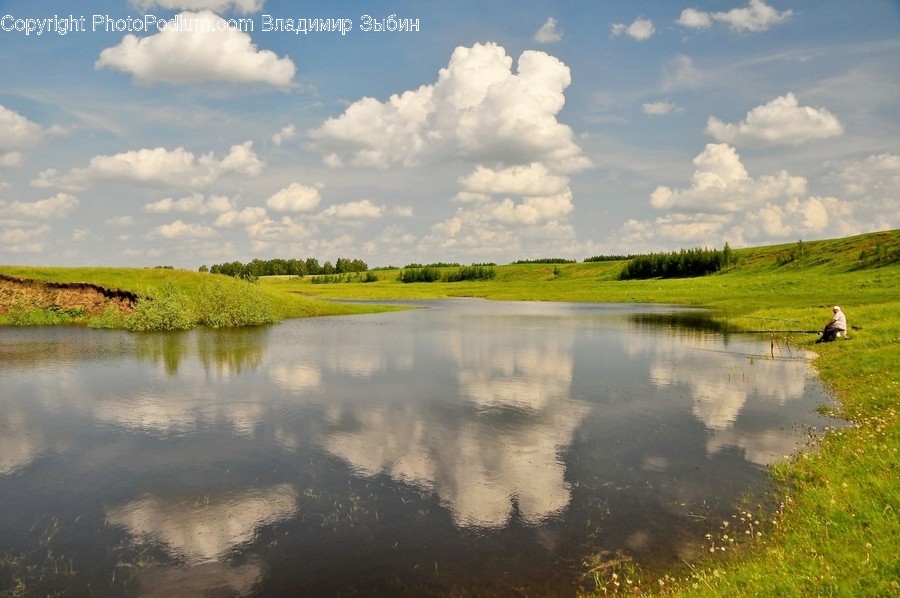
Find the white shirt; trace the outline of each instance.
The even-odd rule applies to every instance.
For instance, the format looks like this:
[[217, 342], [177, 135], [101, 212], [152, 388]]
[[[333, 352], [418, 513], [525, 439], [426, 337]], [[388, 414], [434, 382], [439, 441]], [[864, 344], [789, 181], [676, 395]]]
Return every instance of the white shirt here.
[[841, 311], [836, 311], [829, 325], [840, 330], [847, 331], [847, 323], [845, 314]]

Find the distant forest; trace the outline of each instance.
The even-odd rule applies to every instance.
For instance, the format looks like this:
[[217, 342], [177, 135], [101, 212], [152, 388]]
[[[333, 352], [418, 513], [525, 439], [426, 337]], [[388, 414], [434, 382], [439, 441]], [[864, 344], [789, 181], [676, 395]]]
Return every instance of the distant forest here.
[[[619, 276], [620, 280], [701, 276], [715, 272], [734, 264], [734, 255], [727, 242], [722, 250], [698, 248], [673, 252], [623, 256], [618, 255], [588, 257], [583, 262], [627, 261]], [[368, 265], [360, 259], [339, 258], [333, 265], [329, 260], [322, 264], [316, 258], [298, 259], [275, 259], [267, 260], [255, 259], [247, 263], [237, 261], [200, 267], [200, 271], [220, 274], [252, 280], [262, 276], [286, 275], [295, 276], [331, 276], [369, 272]], [[423, 266], [417, 263], [409, 264], [402, 269], [400, 279], [404, 282], [428, 282], [440, 280], [447, 282], [462, 280], [492, 279], [496, 275], [493, 269], [494, 263], [486, 263], [463, 267], [457, 263], [437, 262]], [[511, 262], [515, 264], [568, 264], [576, 261], [559, 258], [543, 258]], [[438, 269], [459, 268], [457, 272], [447, 273]]]
[[634, 256], [626, 264], [619, 276], [620, 280], [660, 278], [695, 277], [713, 273], [734, 264], [734, 255], [727, 242], [721, 251], [712, 249], [698, 248], [665, 253], [656, 253]]
[[227, 275], [240, 278], [251, 279], [263, 276], [286, 275], [300, 276], [313, 275], [328, 275], [358, 272], [364, 272], [368, 270], [367, 264], [359, 259], [353, 259], [339, 258], [333, 265], [329, 260], [322, 264], [315, 258], [299, 259], [276, 259], [266, 260], [255, 259], [246, 264], [239, 261], [213, 265], [207, 268], [205, 265], [200, 267], [199, 271]]

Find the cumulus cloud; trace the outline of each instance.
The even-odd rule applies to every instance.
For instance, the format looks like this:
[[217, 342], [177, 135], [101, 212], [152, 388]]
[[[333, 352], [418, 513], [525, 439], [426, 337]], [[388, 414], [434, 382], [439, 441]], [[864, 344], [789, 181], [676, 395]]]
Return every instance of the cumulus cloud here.
[[659, 116], [681, 111], [681, 109], [675, 104], [665, 101], [659, 101], [661, 102], [644, 103], [642, 106], [642, 112], [647, 115], [652, 116]]
[[145, 13], [151, 9], [158, 8], [173, 10], [207, 10], [219, 13], [231, 11], [248, 14], [260, 11], [263, 5], [263, 0], [131, 0], [131, 4]]
[[212, 226], [219, 228], [230, 228], [236, 226], [249, 226], [264, 221], [267, 217], [267, 213], [265, 209], [261, 207], [246, 207], [240, 210], [233, 209], [222, 213], [217, 217]]
[[196, 187], [209, 185], [222, 176], [228, 174], [258, 175], [265, 165], [252, 150], [253, 141], [248, 141], [242, 144], [232, 146], [228, 154], [221, 160], [217, 160], [213, 151], [199, 157], [182, 147], [171, 150], [161, 147], [129, 151], [109, 156], [94, 156], [86, 168], [76, 168], [63, 175], [52, 169], [44, 171], [31, 184], [37, 187], [57, 187], [77, 190], [95, 181], [127, 181], [146, 184], [176, 187]]
[[[543, 52], [527, 51], [519, 57], [517, 70], [503, 48], [493, 43], [456, 48], [446, 68], [441, 69], [436, 83], [391, 96], [385, 103], [368, 97], [352, 104], [340, 117], [330, 119], [309, 134], [328, 165], [337, 167], [351, 165], [383, 168], [455, 163], [474, 164], [467, 174], [458, 179], [460, 189], [454, 199], [462, 204], [453, 216], [433, 225], [417, 249], [438, 252], [453, 250], [485, 254], [507, 253], [550, 239], [570, 239], [574, 233], [566, 219], [574, 208], [568, 175], [591, 166], [576, 143], [571, 129], [556, 119], [565, 102], [564, 91], [572, 81], [569, 69], [561, 61]], [[374, 217], [385, 209], [356, 202], [330, 208], [323, 215], [339, 215], [353, 205], [355, 211]]]
[[627, 35], [638, 41], [645, 41], [654, 35], [655, 29], [651, 20], [642, 18], [638, 18], [629, 25], [619, 23], [611, 25], [611, 32], [614, 37], [623, 35]]
[[[783, 170], [776, 175], [751, 177], [734, 148], [726, 144], [709, 144], [694, 160], [695, 170], [689, 187], [676, 189], [660, 186], [651, 194], [650, 204], [666, 213], [652, 220], [628, 220], [617, 233], [616, 245], [620, 251], [645, 250], [647, 246], [673, 247], [686, 244], [720, 246], [727, 241], [736, 246], [829, 235], [848, 236], [871, 230], [874, 223], [880, 228], [891, 228], [899, 224], [900, 203], [895, 193], [888, 192], [876, 197], [867, 194], [863, 199], [853, 201], [831, 196], [807, 196], [807, 179], [792, 176]], [[877, 179], [885, 181], [894, 179], [895, 191], [900, 190], [900, 157], [894, 162], [888, 157], [873, 156], [867, 160], [855, 163], [831, 176], [839, 182], [847, 172], [878, 172]], [[871, 190], [872, 179], [866, 179], [864, 184]], [[885, 219], [886, 212], [894, 216]]]
[[179, 199], [167, 198], [144, 205], [144, 210], [149, 213], [164, 214], [176, 212], [201, 214], [226, 212], [232, 209], [232, 202], [227, 196], [212, 195], [207, 198], [202, 194], [196, 193]]
[[690, 188], [674, 189], [660, 185], [651, 195], [650, 204], [657, 209], [677, 209], [683, 211], [721, 213], [738, 212], [761, 205], [774, 200], [793, 197], [805, 193], [807, 180], [801, 177], [792, 177], [785, 170], [777, 174], [751, 178], [734, 148], [726, 144], [708, 144], [703, 152], [694, 159], [695, 170]]
[[826, 109], [801, 106], [792, 92], [748, 111], [745, 120], [739, 123], [726, 123], [712, 116], [708, 120], [706, 132], [719, 141], [741, 145], [753, 145], [757, 146], [783, 144], [798, 145], [811, 140], [822, 139], [843, 134], [843, 127], [837, 118]]
[[485, 195], [499, 194], [528, 195], [548, 195], [561, 193], [568, 187], [569, 181], [568, 177], [552, 174], [543, 163], [533, 163], [526, 165], [517, 165], [509, 168], [497, 170], [482, 166], [478, 166], [471, 174], [460, 179], [460, 183], [465, 193]]
[[79, 202], [77, 198], [65, 193], [60, 193], [49, 198], [32, 202], [15, 201], [7, 205], [0, 200], [0, 206], [3, 210], [5, 215], [34, 219], [40, 219], [63, 218], [67, 216], [78, 206]]
[[560, 41], [562, 38], [562, 32], [557, 27], [557, 22], [555, 18], [549, 17], [545, 23], [541, 27], [534, 35], [534, 41], [544, 44], [552, 43]]
[[284, 216], [278, 220], [268, 218], [249, 224], [246, 228], [249, 238], [256, 243], [258, 248], [265, 248], [271, 243], [288, 243], [303, 239], [307, 239], [316, 234], [318, 230], [315, 225], [308, 222], [299, 222], [288, 216]]
[[286, 141], [290, 140], [294, 137], [296, 133], [295, 126], [291, 124], [284, 127], [272, 136], [271, 140], [275, 145], [280, 146]]
[[304, 212], [312, 210], [318, 206], [321, 198], [318, 188], [297, 183], [293, 183], [286, 188], [279, 191], [267, 199], [266, 205], [271, 209], [282, 212]]
[[321, 217], [353, 220], [382, 218], [385, 209], [384, 206], [378, 206], [366, 199], [360, 201], [337, 204], [330, 206], [321, 213]]
[[543, 52], [527, 51], [519, 57], [517, 73], [512, 71], [512, 60], [500, 45], [489, 43], [456, 48], [447, 67], [440, 70], [436, 83], [391, 96], [385, 103], [367, 97], [353, 103], [341, 116], [327, 120], [321, 127], [310, 132], [316, 148], [323, 153], [327, 164], [337, 166], [349, 163], [380, 168], [395, 166], [415, 166], [427, 161], [498, 162], [508, 165], [542, 162], [557, 171], [573, 171], [586, 168], [590, 164], [573, 140], [572, 130], [555, 118], [565, 103], [564, 91], [571, 81], [569, 68], [559, 60]]
[[712, 24], [713, 20], [710, 13], [699, 11], [693, 8], [688, 8], [683, 10], [679, 18], [676, 22], [685, 27], [702, 29], [710, 27]]
[[14, 111], [0, 104], [0, 129], [3, 133], [0, 137], [0, 167], [12, 167], [20, 164], [24, 156], [23, 152], [35, 147], [48, 137], [65, 134], [65, 129], [57, 126], [45, 128]]
[[215, 230], [205, 225], [196, 223], [186, 223], [179, 219], [173, 222], [159, 226], [152, 231], [149, 235], [150, 238], [160, 237], [171, 240], [176, 239], [200, 239], [212, 237], [217, 234]]
[[710, 27], [714, 22], [725, 24], [732, 30], [743, 33], [748, 32], [754, 33], [768, 30], [771, 26], [787, 22], [794, 13], [790, 10], [780, 12], [774, 8], [767, 5], [764, 0], [750, 0], [746, 7], [732, 9], [726, 12], [704, 12], [691, 8], [685, 9], [676, 22], [684, 27], [701, 29]]
[[896, 200], [900, 200], [900, 155], [884, 153], [885, 154], [870, 155], [864, 160], [853, 162], [843, 167], [837, 172], [836, 177], [840, 182], [848, 195], [859, 196], [892, 197]]
[[107, 68], [130, 73], [137, 84], [147, 85], [160, 82], [175, 84], [207, 82], [250, 83], [263, 83], [282, 88], [289, 88], [297, 68], [289, 58], [279, 58], [274, 52], [257, 49], [249, 34], [235, 29], [224, 31], [215, 30], [221, 18], [209, 10], [195, 12], [183, 12], [178, 16], [186, 23], [193, 23], [191, 30], [172, 27], [150, 36], [140, 38], [131, 34], [125, 35], [119, 45], [104, 49], [95, 63], [97, 69]]
[[[811, 197], [803, 199], [793, 197], [782, 205], [770, 203], [746, 215], [745, 228], [749, 228], [752, 235], [757, 236], [761, 233], [770, 237], [807, 236], [825, 231], [833, 221], [846, 221], [852, 211], [851, 205], [833, 197]], [[758, 226], [759, 232], [752, 229]]]
[[13, 253], [38, 253], [44, 251], [45, 249], [42, 239], [53, 230], [48, 224], [42, 224], [37, 226], [32, 225], [26, 226], [4, 226], [0, 227], [0, 247], [4, 252]]

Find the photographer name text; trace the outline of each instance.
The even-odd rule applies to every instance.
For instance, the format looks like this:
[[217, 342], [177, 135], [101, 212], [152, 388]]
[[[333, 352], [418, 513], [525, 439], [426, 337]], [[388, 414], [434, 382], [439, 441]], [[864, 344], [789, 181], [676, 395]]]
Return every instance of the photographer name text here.
[[419, 19], [399, 18], [395, 14], [381, 19], [365, 14], [356, 21], [345, 18], [287, 18], [264, 14], [258, 20], [251, 18], [215, 18], [202, 14], [183, 13], [168, 19], [160, 18], [154, 15], [118, 18], [99, 14], [61, 16], [57, 14], [47, 18], [20, 18], [7, 14], [0, 18], [0, 32], [30, 36], [53, 34], [62, 36], [83, 33], [139, 33], [152, 34], [164, 32], [221, 32], [236, 31], [248, 33], [257, 31], [267, 33], [271, 32], [297, 34], [324, 33], [338, 33], [346, 35], [355, 29], [364, 33], [395, 32], [417, 32], [421, 29]]

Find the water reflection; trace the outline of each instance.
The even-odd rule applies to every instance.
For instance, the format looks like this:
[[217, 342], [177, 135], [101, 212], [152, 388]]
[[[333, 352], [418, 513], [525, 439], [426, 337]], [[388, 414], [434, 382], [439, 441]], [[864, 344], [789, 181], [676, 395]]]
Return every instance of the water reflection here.
[[[767, 359], [769, 345], [748, 337], [729, 337], [664, 315], [671, 309], [621, 306], [497, 303], [465, 300], [428, 304], [429, 309], [365, 316], [293, 321], [263, 329], [148, 335], [74, 329], [0, 330], [0, 551], [38, 551], [26, 522], [47, 516], [85, 526], [66, 546], [151, 546], [162, 560], [137, 574], [142, 593], [166, 587], [230, 593], [473, 593], [511, 575], [521, 587], [566, 587], [586, 553], [607, 550], [685, 559], [702, 533], [697, 511], [719, 504], [724, 510], [766, 476], [763, 465], [792, 452], [803, 437], [790, 425], [816, 421], [811, 409], [826, 398], [802, 354]], [[87, 554], [79, 559], [76, 593], [110, 577], [112, 564]]]
[[233, 495], [217, 497], [198, 497], [189, 502], [177, 499], [167, 499], [156, 496], [148, 496], [108, 511], [108, 519], [111, 524], [123, 527], [142, 541], [154, 541], [162, 543], [172, 555], [192, 565], [221, 560], [235, 548], [254, 539], [257, 529], [291, 517], [296, 511], [298, 505], [291, 485], [282, 484], [264, 489], [254, 489]]

